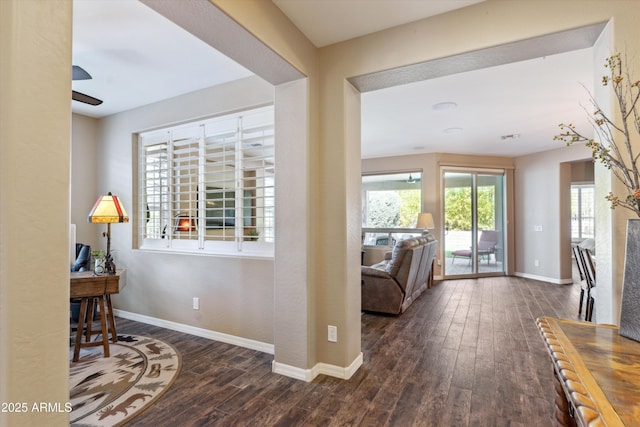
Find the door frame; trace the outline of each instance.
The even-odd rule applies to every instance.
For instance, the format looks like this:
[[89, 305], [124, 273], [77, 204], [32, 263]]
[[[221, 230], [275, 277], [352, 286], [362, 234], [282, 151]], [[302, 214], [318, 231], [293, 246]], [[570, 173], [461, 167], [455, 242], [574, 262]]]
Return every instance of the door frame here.
[[[443, 280], [457, 278], [470, 278], [494, 276], [503, 276], [509, 274], [509, 265], [510, 241], [512, 222], [508, 220], [512, 214], [509, 208], [513, 203], [513, 198], [509, 196], [513, 175], [512, 170], [502, 167], [497, 168], [468, 166], [451, 166], [441, 165], [439, 178], [440, 182], [441, 216], [443, 224], [441, 240], [443, 243], [440, 249], [443, 262], [442, 269]], [[447, 270], [447, 263], [450, 258], [446, 258], [446, 230], [444, 226], [445, 220], [445, 176], [446, 172], [455, 172], [472, 175], [471, 202], [472, 218], [471, 235], [471, 250], [472, 254], [469, 273], [449, 274]], [[480, 260], [477, 253], [477, 244], [479, 236], [479, 231], [477, 225], [477, 178], [482, 175], [489, 175], [502, 176], [502, 203], [502, 220], [495, 218], [502, 223], [495, 228], [500, 230], [502, 253], [502, 268], [498, 271], [491, 271], [479, 272], [479, 264]]]

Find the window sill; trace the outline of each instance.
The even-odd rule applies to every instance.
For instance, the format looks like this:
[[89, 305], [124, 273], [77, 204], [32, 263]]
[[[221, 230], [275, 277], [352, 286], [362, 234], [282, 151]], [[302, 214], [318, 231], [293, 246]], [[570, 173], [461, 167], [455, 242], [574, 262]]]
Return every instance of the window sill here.
[[141, 247], [133, 250], [136, 251], [154, 253], [159, 253], [176, 255], [199, 256], [206, 256], [220, 258], [230, 258], [256, 260], [273, 260], [274, 256], [272, 252], [247, 250], [235, 252], [221, 251], [216, 251], [210, 250], [206, 251], [200, 250], [189, 250], [181, 249], [179, 250], [168, 248]]

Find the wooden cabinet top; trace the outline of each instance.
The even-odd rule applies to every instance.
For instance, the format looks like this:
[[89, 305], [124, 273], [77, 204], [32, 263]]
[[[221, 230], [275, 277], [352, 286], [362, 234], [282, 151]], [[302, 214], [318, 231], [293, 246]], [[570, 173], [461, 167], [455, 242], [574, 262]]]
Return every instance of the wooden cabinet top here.
[[537, 320], [538, 326], [543, 336], [550, 354], [557, 374], [567, 395], [575, 409], [575, 419], [582, 425], [630, 426], [637, 425], [640, 419], [640, 343], [619, 335], [615, 326], [544, 317]]
[[93, 271], [75, 272], [70, 272], [70, 298], [88, 297], [109, 294], [114, 294], [119, 293], [121, 287], [120, 282], [120, 278], [124, 275], [124, 270], [118, 270], [115, 275], [96, 275]]

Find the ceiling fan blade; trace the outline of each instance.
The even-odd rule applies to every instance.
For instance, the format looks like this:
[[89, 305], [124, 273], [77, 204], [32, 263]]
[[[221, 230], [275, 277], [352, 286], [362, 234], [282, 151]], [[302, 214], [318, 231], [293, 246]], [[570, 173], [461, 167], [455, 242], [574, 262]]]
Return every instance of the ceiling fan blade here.
[[72, 91], [72, 99], [76, 101], [82, 102], [87, 104], [96, 106], [101, 104], [104, 102], [101, 100], [82, 93], [76, 91]]
[[89, 73], [79, 66], [73, 65], [72, 68], [72, 80], [87, 80], [92, 79], [92, 77]]

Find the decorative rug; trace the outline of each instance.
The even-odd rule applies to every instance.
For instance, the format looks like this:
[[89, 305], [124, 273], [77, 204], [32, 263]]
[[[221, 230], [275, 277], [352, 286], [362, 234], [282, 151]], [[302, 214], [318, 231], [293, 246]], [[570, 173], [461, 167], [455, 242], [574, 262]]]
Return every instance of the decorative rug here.
[[[110, 357], [103, 357], [102, 347], [91, 347], [81, 349], [79, 362], [70, 362], [70, 398], [71, 405], [70, 426], [121, 426], [146, 409], [172, 385], [181, 368], [181, 357], [175, 348], [169, 344], [160, 340], [141, 336], [119, 335], [117, 343], [109, 343]], [[70, 351], [70, 361], [73, 355], [73, 347]]]

